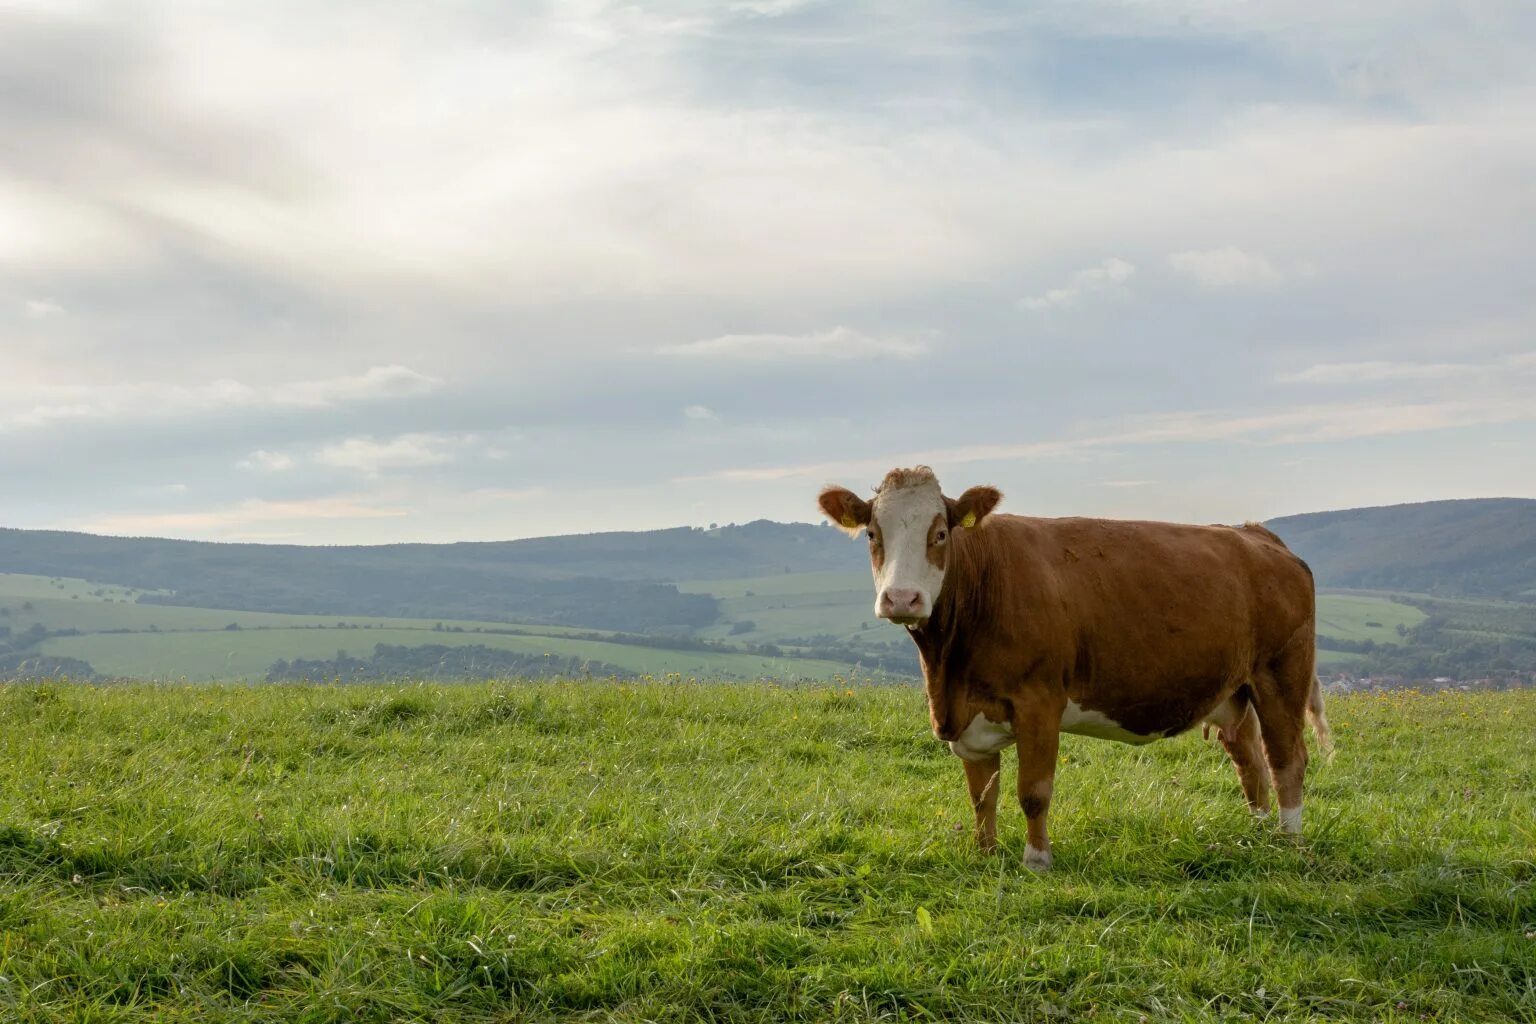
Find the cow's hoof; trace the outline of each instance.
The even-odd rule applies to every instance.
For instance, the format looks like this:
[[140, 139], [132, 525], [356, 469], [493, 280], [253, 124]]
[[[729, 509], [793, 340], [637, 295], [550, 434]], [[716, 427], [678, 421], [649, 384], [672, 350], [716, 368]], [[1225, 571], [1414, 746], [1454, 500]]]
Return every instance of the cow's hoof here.
[[1043, 850], [1027, 845], [1024, 861], [1026, 868], [1037, 873], [1049, 871], [1052, 864], [1052, 856], [1049, 850]]

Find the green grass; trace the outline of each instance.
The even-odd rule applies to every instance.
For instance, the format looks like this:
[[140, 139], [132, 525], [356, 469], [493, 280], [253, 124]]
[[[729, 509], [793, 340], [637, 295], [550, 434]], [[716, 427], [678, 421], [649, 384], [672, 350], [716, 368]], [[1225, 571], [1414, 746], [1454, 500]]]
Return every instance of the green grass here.
[[1317, 629], [1320, 634], [1344, 640], [1372, 640], [1379, 644], [1402, 644], [1404, 639], [1397, 631], [1397, 626], [1411, 628], [1426, 618], [1425, 613], [1414, 607], [1393, 601], [1385, 597], [1324, 592], [1317, 596]]
[[1021, 813], [1004, 808], [1000, 857], [972, 850], [960, 766], [928, 735], [921, 691], [705, 685], [507, 684], [452, 687], [0, 687], [0, 1018], [9, 1021], [741, 1021], [1536, 1020], [1536, 758], [1536, 693], [1333, 698], [1338, 758], [1311, 771], [1306, 841], [1296, 845], [1247, 820], [1229, 764], [1197, 734], [1139, 749], [1067, 736], [1053, 813], [1056, 871], [1040, 878], [1024, 871]]

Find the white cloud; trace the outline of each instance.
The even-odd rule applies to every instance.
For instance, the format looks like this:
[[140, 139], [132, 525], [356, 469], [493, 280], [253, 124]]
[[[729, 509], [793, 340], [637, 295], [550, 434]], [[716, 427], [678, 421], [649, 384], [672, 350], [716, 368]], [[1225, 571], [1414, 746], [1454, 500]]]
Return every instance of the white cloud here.
[[365, 499], [337, 496], [309, 500], [279, 501], [253, 499], [228, 507], [192, 512], [107, 514], [103, 516], [77, 520], [70, 525], [74, 528], [94, 533], [124, 536], [160, 536], [191, 532], [203, 534], [231, 534], [247, 532], [248, 527], [260, 524], [338, 520], [360, 520], [401, 517], [408, 514], [405, 510], [373, 504]]
[[295, 464], [295, 460], [288, 454], [258, 449], [237, 463], [237, 468], [277, 472], [292, 468]]
[[1066, 285], [1048, 290], [1043, 294], [1022, 299], [1019, 304], [1024, 309], [1035, 311], [1075, 307], [1086, 296], [1101, 294], [1124, 294], [1124, 284], [1136, 273], [1136, 267], [1128, 261], [1115, 257], [1109, 257], [1096, 266], [1077, 271]]
[[275, 404], [319, 407], [379, 399], [415, 396], [433, 392], [443, 384], [442, 380], [399, 365], [371, 367], [361, 375], [280, 384], [267, 389], [254, 389], [253, 395], [257, 401], [268, 400]]
[[146, 382], [103, 384], [0, 383], [0, 432], [41, 427], [72, 420], [157, 420], [217, 413], [238, 409], [325, 408], [419, 395], [436, 390], [444, 382], [404, 366], [374, 367], [359, 375], [255, 385], [224, 378], [193, 385]]
[[[951, 7], [754, 0], [728, 4], [456, 4], [425, 20], [401, 5], [308, 4], [204, 5], [145, 0], [125, 14], [103, 3], [0, 5], [0, 64], [19, 85], [0, 97], [8, 157], [0, 163], [0, 468], [8, 523], [46, 526], [109, 509], [144, 510], [143, 480], [196, 480], [182, 505], [284, 497], [320, 471], [400, 488], [392, 503], [439, 514], [297, 530], [306, 537], [536, 533], [573, 527], [542, 501], [483, 515], [460, 510], [467, 488], [644, 479], [625, 500], [584, 506], [581, 527], [675, 521], [693, 499], [666, 480], [731, 467], [767, 482], [705, 489], [720, 519], [780, 512], [782, 468], [808, 465], [914, 446], [933, 458], [1110, 460], [1117, 445], [1184, 444], [1136, 467], [1040, 468], [1040, 486], [1066, 501], [1184, 495], [1221, 446], [1310, 437], [1348, 438], [1519, 413], [1508, 370], [1451, 371], [1530, 344], [1536, 311], [1523, 281], [1533, 260], [1536, 50], [1528, 2], [1487, 0], [1474, 17], [1446, 19], [1442, 1], [1212, 5], [1208, 0]], [[1341, 479], [1366, 462], [1427, 496], [1497, 442], [1530, 440], [1527, 427], [1437, 436], [1411, 471], [1387, 470], [1359, 443], [1328, 450]], [[397, 440], [473, 429], [501, 448]], [[1300, 390], [1360, 384], [1388, 401], [1288, 406], [1365, 395]], [[688, 405], [753, 411], [748, 423], [688, 418]], [[1094, 315], [1133, 291], [1135, 324]], [[1285, 499], [1322, 508], [1339, 490], [1320, 484]], [[1512, 491], [1522, 464], [1506, 459], [1485, 478]], [[1096, 481], [1144, 476], [1160, 483], [1116, 494]], [[293, 460], [287, 472], [261, 469], [255, 450]], [[1040, 88], [1061, 67], [1074, 69], [1070, 89]], [[1312, 259], [1328, 274], [1292, 292]], [[1165, 417], [1105, 422], [1129, 409]]]
[[885, 355], [903, 359], [915, 358], [928, 350], [926, 342], [899, 336], [872, 336], [840, 325], [827, 330], [804, 334], [730, 334], [699, 341], [664, 345], [657, 349], [658, 354], [702, 358], [759, 361], [851, 360]]
[[1279, 374], [1276, 379], [1283, 383], [1342, 384], [1346, 385], [1385, 382], [1423, 381], [1449, 383], [1464, 381], [1470, 378], [1483, 378], [1490, 386], [1509, 385], [1517, 378], [1536, 369], [1536, 353], [1516, 353], [1480, 363], [1447, 362], [1369, 361], [1315, 364], [1301, 371]]
[[1279, 375], [1278, 381], [1290, 383], [1352, 384], [1386, 381], [1419, 380], [1439, 380], [1478, 372], [1479, 367], [1461, 363], [1410, 363], [1386, 361], [1364, 361], [1364, 362], [1316, 364], [1301, 371]]
[[1191, 279], [1202, 288], [1214, 290], [1233, 288], [1261, 288], [1277, 286], [1286, 280], [1286, 276], [1262, 253], [1246, 251], [1233, 246], [1205, 250], [1189, 250], [1170, 254], [1167, 261], [1174, 271]]
[[383, 441], [368, 437], [354, 437], [319, 449], [312, 459], [317, 464], [356, 471], [368, 476], [376, 476], [388, 470], [416, 468], [453, 462], [456, 457], [453, 449], [465, 443], [465, 438], [421, 433], [403, 435]]
[[706, 406], [696, 404], [685, 407], [683, 411], [684, 416], [691, 420], [714, 420], [718, 418], [715, 412]]
[[65, 309], [62, 305], [46, 300], [28, 300], [24, 305], [25, 310], [28, 317], [35, 320], [41, 320], [64, 313]]
[[[1129, 418], [1113, 423], [1085, 424], [1083, 436], [1011, 443], [1007, 442], [914, 450], [898, 450], [876, 457], [810, 463], [730, 468], [707, 474], [675, 478], [674, 483], [713, 480], [747, 483], [802, 479], [826, 480], [848, 474], [881, 474], [893, 466], [923, 464], [938, 466], [983, 462], [1035, 461], [1080, 458], [1124, 447], [1221, 443], [1276, 445], [1346, 441], [1486, 425], [1536, 422], [1536, 406], [1522, 392], [1478, 398], [1437, 401], [1366, 401], [1299, 407], [1260, 413], [1242, 413], [1231, 410], [1205, 410], [1156, 414]], [[1154, 481], [1105, 481], [1104, 486], [1140, 486]]]

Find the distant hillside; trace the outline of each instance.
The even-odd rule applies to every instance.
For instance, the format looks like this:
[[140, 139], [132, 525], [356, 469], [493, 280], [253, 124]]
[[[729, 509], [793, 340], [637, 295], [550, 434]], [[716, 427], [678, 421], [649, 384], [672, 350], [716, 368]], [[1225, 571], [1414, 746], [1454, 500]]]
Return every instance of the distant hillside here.
[[[864, 548], [831, 527], [761, 521], [708, 530], [690, 528], [568, 536], [504, 542], [333, 547], [209, 543], [0, 529], [0, 572], [70, 577], [151, 592], [138, 597], [140, 603], [302, 614], [431, 617], [522, 622], [638, 632], [700, 629], [723, 621], [714, 582], [811, 573], [868, 573]], [[1536, 600], [1536, 500], [1487, 498], [1287, 516], [1269, 524], [1311, 564], [1321, 586]], [[861, 581], [848, 603], [857, 624], [868, 598]], [[760, 594], [754, 601], [772, 611], [776, 600]]]
[[860, 565], [860, 549], [831, 528], [761, 522], [712, 530], [684, 528], [645, 532], [595, 534], [505, 542], [334, 547], [217, 543], [97, 536], [78, 533], [0, 529], [0, 571], [80, 578], [161, 593], [142, 596], [139, 602], [304, 614], [473, 618], [639, 631], [700, 627], [717, 618], [717, 600], [705, 593], [681, 593], [669, 581], [835, 569]]
[[1474, 499], [1443, 501], [1306, 514], [1277, 518], [1267, 524], [1310, 564], [1320, 586], [1402, 591], [1454, 596], [1475, 596], [1522, 600], [1536, 600], [1536, 499]]

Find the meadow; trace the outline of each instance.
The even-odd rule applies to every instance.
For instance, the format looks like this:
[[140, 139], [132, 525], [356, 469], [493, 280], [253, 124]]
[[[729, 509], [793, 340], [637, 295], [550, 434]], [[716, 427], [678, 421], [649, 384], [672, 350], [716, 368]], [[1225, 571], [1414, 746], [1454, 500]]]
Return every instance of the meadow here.
[[919, 689], [673, 682], [358, 686], [94, 686], [15, 684], [0, 688], [0, 1018], [9, 1021], [324, 1021], [1231, 1020], [1536, 1021], [1536, 692], [1351, 695], [1329, 701], [1339, 752], [1310, 771], [1305, 840], [1295, 843], [1248, 819], [1229, 763], [1199, 732], [1141, 749], [1065, 736], [1052, 819], [1057, 868], [1043, 877], [1022, 870], [1023, 818], [1011, 800], [1000, 814], [1001, 855], [974, 851], [960, 765], [929, 735]]
[[[142, 592], [84, 580], [0, 573], [0, 623], [18, 634], [32, 627], [80, 634], [51, 636], [38, 646], [40, 654], [81, 659], [107, 677], [188, 681], [262, 680], [278, 659], [370, 656], [376, 643], [402, 646], [478, 644], [528, 654], [595, 661], [632, 673], [740, 680], [779, 679], [826, 681], [853, 670], [853, 654], [842, 662], [798, 656], [795, 644], [820, 636], [855, 652], [904, 647], [902, 631], [873, 617], [867, 571], [803, 572], [679, 583], [681, 592], [713, 595], [720, 601], [719, 621], [693, 631], [691, 638], [727, 643], [779, 646], [784, 657], [770, 657], [742, 650], [708, 651], [633, 645], [596, 639], [590, 629], [479, 620], [439, 620], [356, 615], [322, 616], [137, 603]], [[1530, 604], [1411, 596], [1422, 608], [1374, 592], [1325, 592], [1318, 594], [1318, 633], [1337, 640], [1391, 645], [1404, 642], [1398, 631], [1421, 623], [1430, 609], [1449, 620], [1451, 635], [1536, 637], [1536, 614]], [[1317, 660], [1323, 672], [1345, 669], [1364, 660], [1363, 653], [1322, 649]]]
[[326, 659], [342, 653], [358, 658], [372, 655], [375, 645], [477, 645], [534, 655], [547, 654], [608, 664], [639, 674], [745, 679], [827, 680], [849, 671], [850, 665], [820, 659], [766, 656], [747, 652], [640, 646], [591, 638], [595, 631], [568, 627], [471, 620], [305, 615], [136, 603], [142, 592], [78, 579], [0, 573], [0, 623], [18, 633], [36, 626], [72, 634], [51, 636], [38, 647], [42, 654], [81, 659], [107, 677], [156, 680], [217, 681], [261, 680], [278, 659]]

